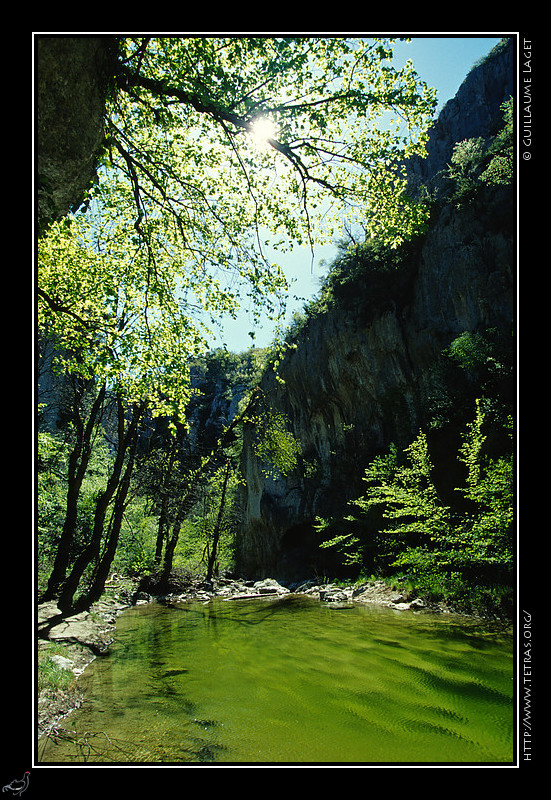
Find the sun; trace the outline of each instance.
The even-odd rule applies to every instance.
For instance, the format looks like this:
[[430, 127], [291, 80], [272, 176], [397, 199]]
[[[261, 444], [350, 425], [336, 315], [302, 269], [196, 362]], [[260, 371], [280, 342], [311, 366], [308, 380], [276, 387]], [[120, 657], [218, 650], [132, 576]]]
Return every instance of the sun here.
[[275, 122], [266, 117], [259, 117], [251, 123], [250, 131], [254, 143], [259, 147], [265, 147], [269, 146], [269, 139], [277, 138], [278, 128]]

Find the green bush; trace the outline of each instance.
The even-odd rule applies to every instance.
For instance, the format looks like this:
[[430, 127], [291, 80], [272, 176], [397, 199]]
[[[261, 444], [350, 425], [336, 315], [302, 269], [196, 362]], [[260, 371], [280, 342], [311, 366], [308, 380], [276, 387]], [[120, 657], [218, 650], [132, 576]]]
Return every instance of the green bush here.
[[512, 97], [500, 106], [503, 113], [503, 126], [493, 139], [487, 140], [479, 137], [463, 140], [455, 145], [446, 173], [454, 185], [452, 201], [459, 208], [472, 202], [483, 186], [493, 187], [512, 184], [514, 174], [514, 104]]
[[410, 283], [411, 271], [414, 261], [412, 257], [419, 243], [419, 238], [395, 248], [391, 248], [375, 239], [368, 239], [363, 242], [350, 245], [345, 242], [340, 243], [339, 252], [323, 282], [318, 300], [313, 305], [311, 311], [317, 312], [350, 303], [361, 304], [366, 311], [380, 310], [383, 306], [394, 306], [400, 303]]
[[[514, 544], [513, 537], [513, 483], [514, 479], [512, 447], [508, 453], [490, 456], [485, 452], [486, 434], [484, 430], [486, 419], [482, 401], [477, 401], [474, 420], [467, 425], [457, 457], [466, 469], [465, 484], [456, 489], [463, 502], [456, 504], [443, 504], [433, 479], [434, 468], [431, 460], [428, 437], [422, 430], [400, 457], [394, 446], [387, 455], [376, 457], [366, 470], [364, 479], [368, 487], [364, 495], [351, 503], [355, 513], [356, 529], [347, 533], [338, 532], [322, 546], [339, 549], [346, 563], [356, 563], [366, 572], [373, 567], [373, 561], [366, 563], [368, 545], [379, 539], [379, 560], [384, 552], [389, 572], [407, 577], [419, 591], [430, 599], [443, 598], [463, 603], [482, 602], [484, 598], [511, 595]], [[379, 513], [379, 528], [374, 537], [372, 523], [374, 511]], [[512, 424], [510, 418], [506, 425], [510, 437]], [[363, 531], [357, 523], [366, 522]]]

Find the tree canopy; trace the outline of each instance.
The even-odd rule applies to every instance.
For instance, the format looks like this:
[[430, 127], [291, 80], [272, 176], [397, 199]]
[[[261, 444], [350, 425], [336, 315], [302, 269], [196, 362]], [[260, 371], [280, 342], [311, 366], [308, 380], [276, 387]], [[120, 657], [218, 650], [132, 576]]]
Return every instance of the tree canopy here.
[[435, 104], [435, 92], [421, 81], [409, 61], [401, 69], [392, 65], [393, 40], [333, 37], [121, 37], [105, 108], [106, 149], [86, 204], [86, 211], [51, 226], [39, 245], [39, 330], [57, 342], [64, 369], [106, 381], [129, 401], [146, 400], [155, 412], [181, 414], [189, 396], [186, 360], [207, 347], [210, 328], [221, 316], [235, 316], [241, 302], [276, 317], [288, 287], [283, 270], [266, 253], [331, 238], [343, 223], [361, 219], [363, 227], [395, 246], [423, 227], [426, 211], [408, 198], [402, 170], [406, 158], [422, 152]]

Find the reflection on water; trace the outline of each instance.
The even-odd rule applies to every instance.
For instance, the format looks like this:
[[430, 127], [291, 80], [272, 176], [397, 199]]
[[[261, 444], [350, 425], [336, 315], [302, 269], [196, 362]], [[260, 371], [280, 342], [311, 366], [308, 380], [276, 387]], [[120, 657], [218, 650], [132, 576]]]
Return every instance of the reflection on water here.
[[293, 596], [284, 599], [139, 606], [124, 613], [117, 622], [116, 639], [109, 656], [95, 661], [81, 678], [87, 701], [61, 723], [71, 733], [55, 741], [41, 740], [38, 755], [44, 762], [223, 763], [510, 763], [513, 759], [513, 637], [469, 620], [416, 612], [402, 612], [368, 606], [334, 609], [305, 597]]

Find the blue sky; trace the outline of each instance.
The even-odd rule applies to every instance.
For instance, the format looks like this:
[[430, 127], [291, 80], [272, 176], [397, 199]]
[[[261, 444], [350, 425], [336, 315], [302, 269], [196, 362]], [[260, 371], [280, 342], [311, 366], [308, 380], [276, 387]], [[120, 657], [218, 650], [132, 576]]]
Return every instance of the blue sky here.
[[[473, 65], [499, 42], [503, 35], [491, 36], [484, 34], [451, 35], [443, 34], [439, 35], [407, 34], [413, 38], [410, 43], [398, 43], [394, 49], [394, 62], [398, 65], [410, 59], [419, 75], [429, 85], [438, 90], [438, 113], [448, 100], [454, 96]], [[322, 262], [331, 263], [336, 253], [335, 246], [317, 247], [313, 266], [309, 250], [298, 249], [288, 256], [283, 266], [286, 276], [292, 283], [288, 307], [287, 320], [291, 318], [294, 311], [301, 311], [306, 301], [316, 295], [320, 286], [320, 280], [327, 271]], [[216, 347], [226, 345], [228, 350], [241, 353], [252, 345], [249, 332], [253, 326], [247, 314], [243, 313], [236, 321], [230, 321], [224, 325], [221, 336], [212, 345]], [[274, 325], [267, 323], [261, 327], [255, 326], [255, 347], [264, 347], [270, 345], [274, 337]], [[301, 299], [293, 300], [294, 295]]]

